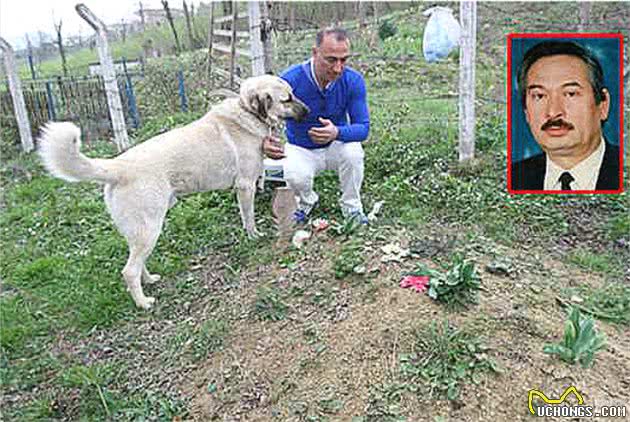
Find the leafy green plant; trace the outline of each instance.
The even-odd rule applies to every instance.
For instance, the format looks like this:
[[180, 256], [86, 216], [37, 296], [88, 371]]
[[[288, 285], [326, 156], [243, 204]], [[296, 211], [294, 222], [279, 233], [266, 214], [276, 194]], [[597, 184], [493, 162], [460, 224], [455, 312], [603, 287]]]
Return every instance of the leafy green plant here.
[[352, 422], [404, 422], [406, 419], [401, 414], [400, 402], [403, 394], [406, 390], [406, 384], [397, 382], [397, 383], [388, 384], [384, 385], [382, 384], [371, 387], [369, 396], [365, 412], [365, 416], [353, 418]]
[[[96, 365], [92, 366], [77, 365], [66, 369], [60, 376], [62, 385], [69, 387], [79, 388], [81, 393], [81, 402], [83, 408], [90, 408], [92, 414], [104, 413], [108, 416], [112, 414], [111, 406], [114, 400], [107, 388], [107, 384], [111, 381], [112, 373], [112, 368], [105, 366], [100, 366]], [[98, 408], [102, 406], [102, 409]]]
[[482, 343], [480, 338], [470, 331], [462, 330], [450, 326], [447, 319], [439, 326], [434, 320], [430, 327], [416, 331], [415, 336], [415, 350], [409, 354], [400, 355], [401, 371], [404, 376], [411, 379], [413, 384], [410, 389], [420, 394], [424, 395], [428, 386], [430, 396], [445, 396], [449, 399], [456, 399], [459, 394], [460, 384], [467, 382], [479, 383], [479, 374], [490, 371], [499, 372], [497, 365], [486, 353], [487, 349]]
[[468, 304], [477, 302], [477, 295], [480, 288], [480, 277], [473, 262], [464, 260], [461, 256], [456, 256], [452, 266], [445, 272], [430, 269], [423, 267], [414, 274], [417, 275], [426, 275], [430, 276], [428, 296], [437, 301], [453, 307], [466, 307]]
[[546, 344], [543, 350], [545, 353], [559, 356], [561, 360], [571, 364], [578, 362], [584, 368], [590, 367], [596, 353], [606, 347], [606, 339], [605, 334], [597, 332], [594, 321], [591, 317], [582, 318], [580, 311], [577, 307], [571, 307], [569, 318], [565, 321], [563, 342], [559, 344]]
[[390, 21], [389, 20], [385, 20], [379, 25], [378, 32], [379, 38], [384, 41], [386, 39], [393, 36], [397, 33], [397, 29], [395, 25]]
[[341, 223], [337, 223], [333, 225], [332, 229], [334, 234], [338, 236], [342, 236], [347, 238], [350, 237], [359, 230], [362, 226], [359, 218], [347, 218]]
[[254, 304], [254, 313], [259, 320], [266, 320], [277, 321], [285, 319], [288, 307], [281, 297], [280, 291], [276, 288], [264, 287], [257, 288], [256, 296], [256, 300]]
[[360, 241], [354, 240], [343, 245], [334, 262], [334, 270], [335, 278], [342, 279], [353, 273], [355, 268], [363, 264], [364, 263], [363, 248]]

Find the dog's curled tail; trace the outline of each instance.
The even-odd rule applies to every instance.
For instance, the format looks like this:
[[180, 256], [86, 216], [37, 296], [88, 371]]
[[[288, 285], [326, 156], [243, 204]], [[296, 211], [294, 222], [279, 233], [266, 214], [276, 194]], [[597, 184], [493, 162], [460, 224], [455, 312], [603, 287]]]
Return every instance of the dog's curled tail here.
[[42, 160], [45, 168], [54, 176], [71, 182], [84, 181], [95, 181], [103, 183], [111, 183], [116, 181], [116, 176], [112, 170], [108, 169], [107, 160], [103, 159], [91, 159], [80, 153], [81, 139], [81, 131], [75, 124], [68, 122], [49, 122], [42, 129], [42, 134], [38, 140], [38, 153]]

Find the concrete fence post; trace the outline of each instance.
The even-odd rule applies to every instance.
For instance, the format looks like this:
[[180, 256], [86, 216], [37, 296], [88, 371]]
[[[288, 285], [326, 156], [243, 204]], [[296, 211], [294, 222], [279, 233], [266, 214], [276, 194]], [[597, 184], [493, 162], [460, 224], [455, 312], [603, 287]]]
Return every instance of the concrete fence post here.
[[32, 136], [30, 124], [23, 95], [21, 83], [17, 70], [15, 59], [14, 50], [4, 38], [0, 37], [0, 50], [3, 52], [6, 71], [8, 79], [10, 92], [13, 100], [14, 110], [17, 122], [23, 151], [28, 153], [33, 150], [34, 146]]

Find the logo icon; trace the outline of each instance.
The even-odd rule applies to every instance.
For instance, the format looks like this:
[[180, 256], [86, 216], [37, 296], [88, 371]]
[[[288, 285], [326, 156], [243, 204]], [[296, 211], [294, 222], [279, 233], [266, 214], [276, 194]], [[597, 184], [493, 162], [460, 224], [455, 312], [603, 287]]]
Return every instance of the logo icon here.
[[578, 401], [578, 405], [584, 405], [584, 400], [581, 394], [577, 390], [575, 386], [570, 386], [562, 394], [559, 399], [550, 399], [542, 392], [538, 390], [533, 389], [528, 391], [528, 404], [530, 412], [534, 415], [536, 415], [533, 405], [533, 398], [536, 396], [543, 400], [546, 404], [550, 404], [554, 405], [561, 404], [565, 401], [568, 395], [572, 393], [574, 394]]

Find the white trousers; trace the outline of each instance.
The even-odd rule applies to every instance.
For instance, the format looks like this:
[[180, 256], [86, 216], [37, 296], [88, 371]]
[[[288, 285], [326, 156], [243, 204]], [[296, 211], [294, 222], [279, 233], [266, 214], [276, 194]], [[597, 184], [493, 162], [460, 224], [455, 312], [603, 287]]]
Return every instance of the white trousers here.
[[312, 150], [289, 144], [285, 144], [286, 162], [284, 169], [284, 177], [289, 187], [293, 189], [298, 199], [298, 208], [303, 210], [308, 214], [318, 200], [319, 196], [313, 189], [313, 182], [315, 175], [324, 170], [335, 170], [338, 174], [342, 193], [340, 203], [344, 217], [355, 211], [363, 212], [363, 207], [361, 202], [360, 191], [364, 175], [364, 152], [360, 142], [352, 142], [346, 143], [334, 140], [328, 147]]

